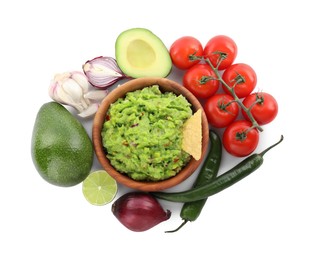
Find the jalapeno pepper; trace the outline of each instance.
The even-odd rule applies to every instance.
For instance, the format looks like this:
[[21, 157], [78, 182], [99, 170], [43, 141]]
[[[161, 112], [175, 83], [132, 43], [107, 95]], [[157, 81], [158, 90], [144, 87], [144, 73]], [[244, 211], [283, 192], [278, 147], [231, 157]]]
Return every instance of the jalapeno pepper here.
[[[206, 184], [216, 177], [219, 170], [221, 160], [222, 150], [222, 146], [220, 138], [214, 131], [210, 130], [209, 133], [210, 147], [208, 155], [203, 164], [195, 182], [193, 185], [194, 188], [199, 187]], [[205, 199], [184, 203], [180, 213], [180, 217], [181, 217], [183, 221], [181, 225], [177, 229], [170, 231], [166, 231], [166, 233], [171, 233], [177, 231], [185, 225], [189, 221], [195, 221], [199, 216], [208, 198]]]
[[204, 199], [217, 193], [220, 192], [236, 183], [252, 173], [260, 167], [263, 163], [263, 158], [264, 154], [277, 145], [283, 141], [283, 135], [278, 142], [267, 148], [259, 154], [253, 154], [248, 157], [242, 161], [234, 167], [223, 174], [217, 177], [203, 186], [197, 187], [186, 191], [180, 192], [169, 193], [163, 192], [153, 192], [152, 194], [156, 197], [160, 199], [164, 199], [169, 201], [180, 202], [190, 202], [199, 200]]

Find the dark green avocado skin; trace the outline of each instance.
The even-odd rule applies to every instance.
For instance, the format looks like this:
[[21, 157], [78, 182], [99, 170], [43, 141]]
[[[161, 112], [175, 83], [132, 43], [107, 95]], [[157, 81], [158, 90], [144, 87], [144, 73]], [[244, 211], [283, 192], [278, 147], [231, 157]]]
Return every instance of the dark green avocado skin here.
[[92, 142], [85, 129], [78, 119], [73, 116], [64, 106], [56, 102], [49, 102], [42, 105], [37, 114], [33, 129], [31, 143], [31, 154], [34, 165], [40, 175], [48, 182], [55, 185], [64, 187], [73, 186], [83, 181], [88, 175], [92, 167], [94, 154]]

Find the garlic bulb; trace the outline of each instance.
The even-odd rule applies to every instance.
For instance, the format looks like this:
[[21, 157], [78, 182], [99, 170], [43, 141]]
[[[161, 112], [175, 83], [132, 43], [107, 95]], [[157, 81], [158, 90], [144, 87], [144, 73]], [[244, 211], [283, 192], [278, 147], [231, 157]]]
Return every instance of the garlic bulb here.
[[107, 95], [108, 91], [104, 90], [93, 89], [88, 81], [87, 77], [81, 72], [77, 71], [67, 72], [59, 74], [56, 74], [49, 87], [49, 94], [51, 98], [55, 101], [65, 105], [69, 105], [77, 110], [80, 117], [87, 117], [91, 116], [95, 114], [103, 98]]

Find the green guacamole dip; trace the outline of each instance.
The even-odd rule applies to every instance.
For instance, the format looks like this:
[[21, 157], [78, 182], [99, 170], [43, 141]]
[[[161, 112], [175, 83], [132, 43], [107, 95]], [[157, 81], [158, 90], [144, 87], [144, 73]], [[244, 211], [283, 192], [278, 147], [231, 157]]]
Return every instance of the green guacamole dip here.
[[108, 158], [115, 169], [135, 180], [144, 181], [157, 181], [169, 178], [177, 174], [181, 169], [190, 159], [190, 155], [185, 152], [181, 149], [182, 139], [182, 128], [184, 123], [192, 114], [191, 105], [183, 95], [178, 96], [170, 92], [162, 93], [159, 89], [159, 85], [155, 85], [131, 92], [130, 92], [123, 98], [119, 99], [114, 103], [110, 107], [107, 114], [107, 119], [104, 124], [101, 135], [104, 147]]

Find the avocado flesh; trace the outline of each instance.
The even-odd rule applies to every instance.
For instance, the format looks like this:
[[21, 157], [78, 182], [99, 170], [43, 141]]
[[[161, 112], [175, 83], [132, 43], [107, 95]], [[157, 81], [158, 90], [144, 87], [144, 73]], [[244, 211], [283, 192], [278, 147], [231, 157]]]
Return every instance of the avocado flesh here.
[[156, 54], [151, 45], [148, 44], [148, 42], [141, 40], [135, 40], [131, 42], [130, 42], [128, 46], [127, 55], [128, 62], [134, 67], [142, 69], [148, 67], [152, 66], [156, 60]]
[[172, 67], [172, 63], [169, 52], [161, 40], [149, 30], [142, 28], [134, 28], [123, 32], [118, 37], [115, 44], [115, 54], [117, 62], [124, 74], [133, 78], [150, 77], [166, 77], [170, 72]]
[[32, 160], [39, 174], [48, 182], [57, 186], [61, 186], [66, 187], [75, 185], [83, 181], [88, 175], [91, 169], [93, 161], [93, 150], [92, 143], [84, 127], [67, 109], [60, 104], [55, 102], [50, 102], [43, 105], [38, 112], [35, 122], [32, 135], [31, 148]]

